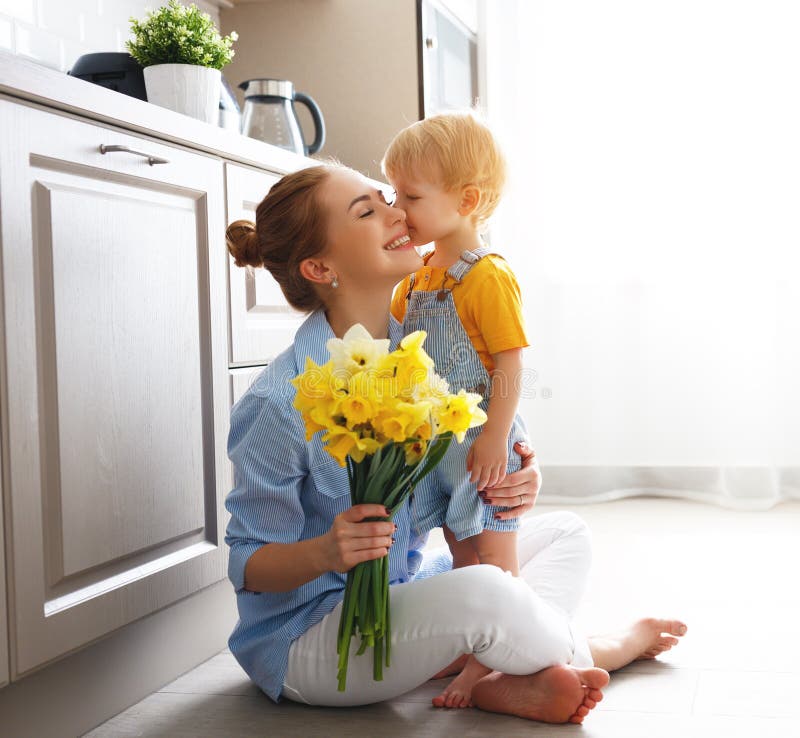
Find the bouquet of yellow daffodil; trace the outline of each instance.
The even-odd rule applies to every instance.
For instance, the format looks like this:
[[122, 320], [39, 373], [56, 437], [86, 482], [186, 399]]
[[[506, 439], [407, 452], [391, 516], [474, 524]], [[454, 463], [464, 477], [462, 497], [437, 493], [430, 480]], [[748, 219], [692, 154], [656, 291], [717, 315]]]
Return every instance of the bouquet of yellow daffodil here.
[[[291, 381], [297, 391], [294, 404], [304, 419], [307, 441], [320, 430], [326, 450], [343, 467], [347, 465], [352, 504], [380, 504], [390, 511], [389, 520], [403, 504], [417, 483], [439, 463], [454, 436], [461, 443], [468, 429], [486, 422], [486, 414], [478, 407], [482, 396], [461, 390], [451, 395], [447, 383], [434, 372], [433, 362], [422, 347], [427, 333], [420, 330], [405, 337], [397, 350], [389, 353], [389, 340], [374, 340], [362, 325], [356, 324], [340, 339], [331, 339], [327, 344], [331, 359], [320, 366], [307, 357], [305, 371]], [[362, 636], [358, 655], [373, 646], [373, 679], [381, 681], [384, 662], [389, 667], [391, 650], [388, 555], [380, 559], [360, 563], [348, 572], [338, 638], [338, 690], [345, 691], [350, 640], [357, 631]]]

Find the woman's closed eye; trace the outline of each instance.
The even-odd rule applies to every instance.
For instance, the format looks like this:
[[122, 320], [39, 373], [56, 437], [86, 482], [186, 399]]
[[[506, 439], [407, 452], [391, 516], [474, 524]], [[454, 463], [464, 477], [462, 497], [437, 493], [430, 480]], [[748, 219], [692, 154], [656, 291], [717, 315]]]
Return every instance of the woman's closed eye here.
[[[391, 206], [394, 202], [396, 198], [396, 194], [393, 189], [386, 192], [382, 190], [377, 190], [376, 193], [378, 201], [384, 205]], [[374, 208], [369, 207], [364, 212], [357, 214], [359, 219], [370, 217], [375, 212]]]

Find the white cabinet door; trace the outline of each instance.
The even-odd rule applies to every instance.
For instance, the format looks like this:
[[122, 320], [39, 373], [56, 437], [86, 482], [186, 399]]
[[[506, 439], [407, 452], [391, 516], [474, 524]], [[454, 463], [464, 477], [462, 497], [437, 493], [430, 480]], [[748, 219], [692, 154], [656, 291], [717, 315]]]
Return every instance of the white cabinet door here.
[[[224, 239], [223, 165], [219, 159], [0, 98], [0, 200], [6, 354], [10, 559], [11, 679], [225, 577], [224, 500], [230, 477], [225, 451], [230, 399], [227, 378], [226, 251]], [[102, 154], [100, 145], [128, 147]]]
[[[4, 555], [5, 547], [4, 533], [3, 494], [3, 435], [0, 427], [0, 687], [6, 685], [9, 680], [8, 628], [7, 627], [7, 602], [5, 584], [5, 559]], [[0, 386], [0, 403], [4, 400]], [[0, 315], [3, 310], [0, 306]]]
[[[264, 364], [270, 361], [292, 342], [297, 328], [306, 316], [291, 308], [286, 301], [278, 285], [267, 270], [237, 267], [229, 256], [231, 340], [231, 366]], [[226, 162], [227, 206], [227, 223], [244, 218], [255, 222], [255, 209], [280, 176]]]
[[230, 378], [231, 404], [233, 406], [258, 379], [265, 369], [265, 366], [254, 366], [230, 369]]

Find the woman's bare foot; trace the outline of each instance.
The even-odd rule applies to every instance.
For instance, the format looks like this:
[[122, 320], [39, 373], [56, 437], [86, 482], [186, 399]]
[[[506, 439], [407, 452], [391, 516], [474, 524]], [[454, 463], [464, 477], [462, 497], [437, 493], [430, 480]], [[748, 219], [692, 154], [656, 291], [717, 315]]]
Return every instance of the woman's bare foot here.
[[666, 620], [651, 618], [645, 618], [636, 622], [627, 629], [613, 634], [588, 638], [589, 645], [595, 665], [610, 672], [623, 667], [636, 660], [653, 659], [661, 653], [668, 650], [679, 643], [677, 636], [683, 636], [687, 631], [687, 626], [679, 620]]
[[554, 666], [529, 676], [515, 676], [494, 672], [481, 679], [472, 690], [472, 700], [474, 705], [484, 710], [513, 715], [527, 719], [550, 723], [582, 723], [584, 719], [602, 698], [602, 688], [608, 684], [609, 674], [600, 668], [579, 669], [569, 666]]
[[431, 679], [439, 679], [460, 673], [466, 664], [470, 654], [464, 654], [460, 656], [453, 662], [431, 677]]
[[492, 670], [479, 663], [473, 656], [469, 655], [461, 672], [444, 690], [441, 694], [432, 699], [432, 703], [435, 707], [460, 708], [472, 706], [471, 695], [474, 685], [482, 678], [491, 673]]

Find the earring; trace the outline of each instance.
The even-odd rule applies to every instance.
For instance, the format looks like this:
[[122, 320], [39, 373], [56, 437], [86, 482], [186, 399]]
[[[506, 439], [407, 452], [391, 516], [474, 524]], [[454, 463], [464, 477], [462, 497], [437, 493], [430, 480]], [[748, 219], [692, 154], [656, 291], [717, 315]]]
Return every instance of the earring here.
[[338, 278], [334, 276], [331, 282], [331, 287], [335, 289], [339, 287]]

